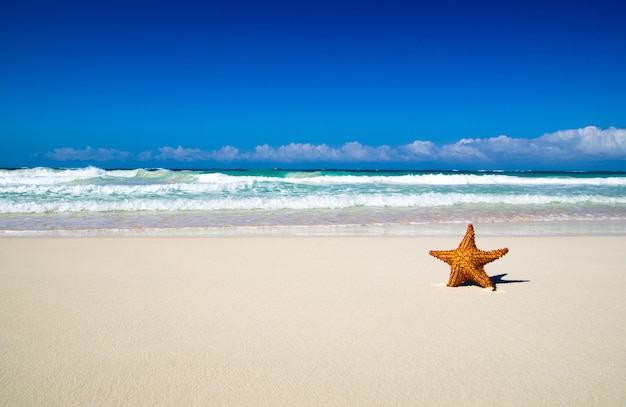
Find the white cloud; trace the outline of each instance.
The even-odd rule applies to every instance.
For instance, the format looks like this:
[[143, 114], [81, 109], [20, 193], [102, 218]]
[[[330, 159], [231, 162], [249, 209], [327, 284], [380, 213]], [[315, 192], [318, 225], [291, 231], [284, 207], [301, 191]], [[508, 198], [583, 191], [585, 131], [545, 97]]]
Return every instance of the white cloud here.
[[[166, 146], [158, 148], [158, 152], [146, 151], [140, 153], [136, 156], [137, 160], [146, 161], [153, 160], [187, 162], [249, 162], [302, 163], [306, 162], [341, 163], [369, 162], [374, 163], [418, 163], [422, 162], [463, 163], [497, 163], [504, 164], [527, 163], [546, 163], [553, 164], [573, 162], [589, 162], [605, 160], [626, 160], [626, 129], [611, 127], [606, 129], [590, 126], [579, 129], [563, 130], [533, 138], [514, 138], [504, 135], [488, 138], [462, 139], [455, 143], [437, 146], [433, 141], [416, 140], [408, 144], [392, 147], [387, 145], [375, 146], [368, 146], [355, 141], [346, 143], [339, 147], [332, 147], [325, 144], [293, 143], [276, 147], [266, 144], [257, 146], [251, 151], [242, 151], [232, 146], [225, 146], [217, 150], [208, 151], [196, 148]], [[119, 150], [87, 147], [81, 151], [69, 147], [56, 149], [45, 156], [58, 161], [84, 160], [106, 161], [127, 159], [132, 157], [131, 153]]]
[[335, 161], [340, 159], [340, 154], [339, 150], [331, 148], [325, 144], [316, 145], [305, 143], [289, 143], [291, 144], [280, 146], [277, 149], [266, 144], [258, 146], [252, 152], [246, 153], [242, 153], [238, 159], [249, 161], [265, 161], [288, 162], [306, 162], [329, 161]]
[[239, 150], [237, 148], [230, 146], [225, 146], [220, 149], [211, 153], [213, 159], [217, 161], [228, 162], [232, 161], [237, 160], [240, 154]]
[[398, 147], [397, 151], [401, 157], [403, 157], [408, 161], [431, 158], [435, 153], [437, 148], [434, 143], [430, 141], [425, 141], [417, 140], [412, 143]]
[[395, 150], [386, 145], [374, 147], [363, 145], [357, 142], [350, 142], [345, 144], [340, 150], [343, 158], [341, 161], [360, 162], [385, 162], [392, 161], [395, 155]]
[[562, 154], [566, 158], [575, 159], [582, 156], [583, 157], [597, 159], [622, 159], [626, 158], [626, 129], [620, 129], [613, 127], [604, 130], [594, 126], [589, 126], [581, 129], [563, 130], [544, 135], [536, 139], [537, 144], [558, 153]]
[[[425, 147], [420, 144], [413, 144], [394, 149], [386, 145], [374, 147], [364, 145], [358, 142], [349, 142], [338, 148], [334, 148], [324, 144], [318, 145], [293, 143], [275, 148], [266, 144], [256, 147], [251, 153], [243, 153], [237, 158], [247, 161], [301, 162], [387, 162], [397, 160], [405, 160], [409, 157], [416, 157], [423, 153]], [[430, 142], [415, 142], [428, 144]]]
[[76, 149], [69, 147], [55, 149], [51, 152], [46, 153], [45, 156], [48, 158], [59, 161], [96, 161], [101, 162], [117, 160], [125, 160], [133, 156], [130, 152], [113, 149], [103, 148], [94, 148], [88, 146], [84, 149]]
[[437, 155], [440, 159], [459, 161], [464, 162], [469, 161], [480, 160], [482, 161], [487, 159], [487, 155], [483, 152], [481, 147], [485, 144], [482, 139], [463, 139], [454, 144], [444, 145], [439, 151]]
[[442, 146], [435, 158], [440, 159], [452, 159], [460, 161], [481, 160], [488, 162], [526, 162], [531, 161], [544, 162], [548, 161], [553, 163], [577, 161], [593, 161], [609, 159], [621, 160], [626, 159], [626, 129], [620, 129], [613, 127], [604, 130], [594, 126], [579, 129], [564, 130], [546, 134], [536, 138], [514, 138], [504, 135], [496, 137], [480, 139], [463, 139], [456, 143]]
[[162, 147], [158, 148], [159, 152], [154, 158], [158, 160], [168, 161], [168, 160], [189, 162], [200, 161], [209, 161], [212, 157], [212, 153], [201, 150], [202, 149], [184, 148], [180, 145], [176, 148], [169, 146]]

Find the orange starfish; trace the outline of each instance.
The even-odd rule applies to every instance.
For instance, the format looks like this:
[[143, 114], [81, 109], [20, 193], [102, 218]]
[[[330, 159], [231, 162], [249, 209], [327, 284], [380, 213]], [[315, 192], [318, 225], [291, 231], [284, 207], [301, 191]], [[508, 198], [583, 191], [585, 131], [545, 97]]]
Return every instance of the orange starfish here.
[[465, 236], [457, 249], [445, 251], [430, 251], [429, 254], [445, 262], [451, 266], [451, 273], [447, 287], [458, 287], [463, 281], [471, 280], [477, 283], [483, 288], [492, 287], [494, 292], [496, 289], [495, 285], [484, 271], [484, 265], [500, 258], [508, 252], [508, 248], [489, 251], [481, 251], [476, 246], [473, 225], [469, 223]]

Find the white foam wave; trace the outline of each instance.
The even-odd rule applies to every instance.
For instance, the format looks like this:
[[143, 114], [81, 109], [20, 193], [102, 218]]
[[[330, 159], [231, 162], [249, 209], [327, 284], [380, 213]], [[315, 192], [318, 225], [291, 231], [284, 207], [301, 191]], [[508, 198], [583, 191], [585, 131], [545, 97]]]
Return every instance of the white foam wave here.
[[621, 205], [626, 204], [626, 197], [606, 197], [591, 195], [568, 196], [540, 195], [505, 195], [446, 193], [428, 193], [404, 195], [374, 194], [328, 194], [297, 196], [258, 196], [240, 197], [230, 196], [209, 198], [182, 194], [169, 196], [165, 198], [157, 194], [143, 193], [139, 195], [110, 195], [104, 198], [99, 194], [76, 196], [70, 194], [60, 195], [53, 199], [43, 200], [10, 200], [0, 199], [0, 213], [10, 214], [25, 213], [46, 213], [152, 211], [207, 211], [230, 210], [288, 210], [335, 209], [361, 207], [380, 208], [416, 208], [441, 207], [457, 205], [537, 205], [560, 204], [566, 205], [595, 204]]
[[123, 182], [142, 180], [164, 184], [173, 183], [229, 184], [249, 185], [253, 183], [266, 183], [270, 182], [294, 184], [315, 185], [431, 185], [435, 186], [476, 185], [549, 185], [626, 186], [626, 176], [593, 177], [569, 176], [534, 176], [524, 173], [519, 175], [486, 173], [480, 174], [425, 173], [398, 175], [371, 175], [366, 173], [357, 175], [327, 175], [321, 172], [297, 172], [287, 173], [283, 176], [265, 176], [231, 175], [217, 172], [211, 173], [203, 173], [191, 171], [175, 171], [163, 169], [151, 170], [144, 169], [122, 170], [105, 170], [94, 167], [74, 169], [55, 169], [39, 167], [41, 168], [10, 170], [0, 170], [0, 185], [46, 185], [63, 184], [93, 179]]
[[618, 211], [626, 202], [626, 177], [619, 176], [595, 177], [556, 177], [496, 174], [413, 174], [399, 175], [327, 174], [319, 172], [304, 172], [258, 171], [250, 175], [231, 175], [219, 172], [177, 171], [163, 169], [105, 170], [92, 167], [82, 169], [62, 170], [43, 168], [16, 170], [0, 170], [0, 214], [163, 211], [268, 210], [316, 210], [367, 207], [376, 208], [422, 208], [458, 205], [562, 205], [565, 210], [576, 210], [576, 206], [611, 205]]
[[626, 186], [626, 177], [611, 177], [607, 178], [597, 177], [582, 178], [578, 177], [549, 177], [535, 178], [524, 176], [519, 176], [492, 174], [479, 175], [475, 174], [415, 174], [384, 176], [373, 175], [322, 175], [319, 171], [306, 176], [301, 175], [293, 176], [289, 174], [284, 177], [236, 176], [218, 173], [204, 174], [198, 175], [198, 181], [202, 183], [236, 183], [271, 182], [322, 186], [327, 185], [409, 185], [418, 186], [422, 185], [445, 186], [478, 185], [571, 185]]
[[626, 177], [600, 178], [596, 177], [590, 178], [568, 178], [564, 177], [544, 178], [535, 178], [506, 175], [445, 174], [411, 174], [396, 176], [356, 176], [352, 175], [340, 176], [324, 176], [308, 178], [283, 179], [282, 182], [323, 185], [345, 185], [352, 184], [357, 185], [368, 184], [391, 185], [447, 185], [451, 186], [460, 185], [613, 185], [617, 186], [626, 185]]
[[38, 168], [18, 169], [14, 170], [0, 169], [0, 186], [13, 185], [46, 185], [69, 184], [78, 182], [93, 181], [106, 181], [123, 183], [135, 180], [144, 180], [147, 182], [164, 183], [183, 182], [181, 181], [193, 182], [197, 179], [194, 173], [189, 171], [175, 171], [163, 169], [150, 170], [144, 169], [120, 170], [105, 170], [95, 167], [90, 167], [74, 169], [55, 169], [43, 167]]
[[124, 196], [130, 197], [134, 196], [157, 195], [166, 199], [170, 195], [185, 194], [198, 195], [220, 192], [232, 192], [252, 186], [252, 181], [242, 181], [234, 183], [207, 183], [203, 184], [193, 183], [153, 183], [143, 184], [139, 183], [117, 184], [82, 184], [68, 183], [64, 184], [14, 185], [0, 186], [0, 195], [28, 195], [45, 199], [55, 196], [61, 197], [66, 196], [90, 196], [97, 198], [107, 199], [107, 197]]
[[34, 168], [14, 170], [0, 170], [0, 185], [49, 185], [72, 182], [72, 181], [96, 178], [103, 176], [107, 171], [94, 167], [89, 167], [78, 169], [67, 169], [61, 170], [42, 167]]

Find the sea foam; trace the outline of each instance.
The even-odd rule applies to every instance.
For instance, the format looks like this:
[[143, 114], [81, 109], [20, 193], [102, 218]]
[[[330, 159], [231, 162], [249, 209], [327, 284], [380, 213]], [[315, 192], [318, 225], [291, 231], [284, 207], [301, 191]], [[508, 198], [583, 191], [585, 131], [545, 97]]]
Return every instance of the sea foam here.
[[107, 220], [114, 224], [127, 216], [134, 217], [134, 224], [140, 226], [147, 216], [162, 214], [194, 220], [185, 227], [193, 227], [194, 223], [215, 225], [242, 224], [249, 226], [271, 224], [372, 223], [437, 222], [479, 219], [499, 220], [518, 218], [538, 220], [559, 219], [626, 219], [626, 173], [509, 173], [304, 171], [263, 170], [241, 171], [206, 171], [155, 169], [107, 170], [94, 167], [73, 169], [34, 168], [30, 169], [0, 170], [0, 230], [24, 226], [53, 228], [62, 223], [81, 222], [107, 214]]

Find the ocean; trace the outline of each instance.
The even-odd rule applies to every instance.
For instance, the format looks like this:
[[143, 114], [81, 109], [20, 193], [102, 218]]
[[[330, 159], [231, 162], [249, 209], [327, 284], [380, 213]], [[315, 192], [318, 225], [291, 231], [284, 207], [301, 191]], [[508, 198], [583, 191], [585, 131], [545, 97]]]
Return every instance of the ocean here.
[[467, 223], [477, 224], [477, 233], [495, 235], [551, 235], [626, 234], [626, 172], [572, 172], [414, 171], [355, 171], [333, 170], [301, 171], [273, 169], [241, 170], [106, 169], [87, 167], [70, 169], [32, 168], [0, 170], [0, 236], [106, 236], [110, 235], [205, 236], [272, 235], [387, 235], [402, 236], [463, 234]]

